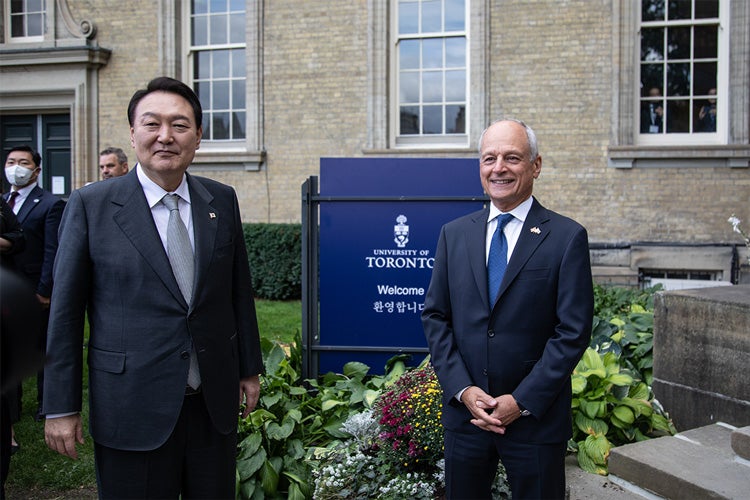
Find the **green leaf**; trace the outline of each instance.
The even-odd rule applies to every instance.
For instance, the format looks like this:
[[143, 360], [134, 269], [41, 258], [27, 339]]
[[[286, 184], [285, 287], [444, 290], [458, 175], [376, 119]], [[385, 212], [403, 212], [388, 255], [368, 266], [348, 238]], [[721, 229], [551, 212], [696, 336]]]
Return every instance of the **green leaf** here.
[[249, 415], [250, 420], [255, 427], [262, 427], [265, 422], [271, 420], [275, 420], [276, 416], [266, 410], [262, 409], [257, 409]]
[[606, 405], [605, 401], [591, 401], [581, 400], [581, 410], [585, 415], [591, 419], [594, 419], [603, 415], [605, 411]]
[[275, 494], [278, 488], [279, 476], [278, 472], [274, 468], [272, 464], [269, 460], [264, 460], [263, 464], [260, 470], [261, 484], [263, 490], [265, 494], [271, 496]]
[[242, 441], [239, 445], [240, 450], [240, 454], [238, 458], [242, 458], [244, 456], [250, 456], [256, 453], [260, 447], [262, 443], [262, 437], [260, 432], [254, 432], [246, 437]]
[[374, 403], [382, 392], [374, 390], [368, 389], [364, 392], [363, 399], [364, 404], [367, 408], [371, 408]]
[[358, 362], [349, 362], [344, 365], [343, 370], [343, 374], [348, 377], [353, 378], [357, 380], [362, 380], [366, 376], [369, 371], [370, 367], [364, 363]]
[[293, 396], [300, 396], [305, 395], [307, 394], [307, 390], [303, 387], [294, 386], [289, 388], [289, 394]]
[[586, 417], [583, 413], [579, 412], [574, 416], [576, 427], [585, 433], [590, 435], [597, 434], [601, 434], [606, 435], [608, 428], [607, 424], [603, 420]]
[[274, 376], [278, 371], [281, 364], [286, 358], [286, 354], [282, 348], [276, 343], [274, 346], [265, 358], [266, 376]]
[[300, 439], [292, 439], [287, 441], [286, 446], [287, 452], [287, 456], [289, 456], [296, 460], [303, 458], [305, 454], [305, 449], [303, 444]]
[[271, 422], [267, 425], [266, 429], [266, 433], [268, 438], [273, 440], [282, 441], [289, 437], [293, 431], [295, 426], [295, 422], [289, 418], [285, 418], [280, 425], [275, 422]]
[[337, 406], [345, 404], [343, 401], [336, 400], [332, 399], [328, 399], [330, 400], [323, 401], [321, 405], [321, 409], [324, 411], [327, 411]]
[[644, 383], [640, 383], [636, 386], [632, 387], [629, 393], [629, 396], [634, 399], [647, 400], [649, 399], [650, 392], [648, 386]]
[[607, 460], [611, 449], [611, 444], [604, 435], [599, 434], [595, 435], [590, 435], [580, 444], [590, 458], [598, 465], [606, 465]]
[[632, 424], [635, 420], [635, 416], [632, 409], [625, 405], [618, 405], [613, 410], [613, 415], [619, 419], [623, 422], [627, 424]]
[[602, 467], [596, 464], [586, 452], [579, 442], [579, 447], [577, 455], [578, 462], [580, 467], [584, 470], [590, 473], [594, 474], [603, 475], [607, 475], [606, 467]]
[[594, 350], [590, 348], [587, 348], [582, 358], [579, 362], [576, 371], [579, 375], [589, 378], [587, 377], [594, 375], [604, 379], [606, 376], [606, 371], [602, 360], [599, 354]]
[[573, 394], [580, 394], [586, 389], [587, 383], [587, 379], [577, 373], [574, 373], [571, 378], [572, 386], [572, 390]]
[[288, 500], [305, 500], [306, 496], [302, 492], [298, 484], [293, 482], [290, 483], [287, 497]]
[[265, 449], [259, 448], [255, 454], [244, 459], [237, 459], [237, 469], [243, 481], [245, 481], [254, 475], [265, 463], [267, 457]]
[[633, 379], [630, 375], [623, 373], [615, 373], [608, 376], [606, 380], [610, 383], [617, 386], [628, 386], [633, 383]]
[[248, 499], [252, 498], [257, 486], [257, 482], [254, 480], [248, 480], [250, 481], [245, 481], [240, 484], [239, 492], [240, 492], [239, 497], [243, 499]]
[[266, 408], [270, 408], [281, 400], [283, 395], [280, 391], [273, 393], [267, 394], [261, 397], [261, 402], [262, 406]]

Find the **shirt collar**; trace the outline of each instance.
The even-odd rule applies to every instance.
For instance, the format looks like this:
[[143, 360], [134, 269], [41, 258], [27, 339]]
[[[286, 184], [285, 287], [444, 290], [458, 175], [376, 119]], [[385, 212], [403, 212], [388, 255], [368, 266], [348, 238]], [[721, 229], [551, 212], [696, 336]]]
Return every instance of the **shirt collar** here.
[[[524, 223], [533, 203], [533, 197], [531, 196], [509, 212], [517, 219], [522, 223]], [[487, 222], [489, 222], [504, 213], [499, 210], [494, 204], [490, 203], [490, 209]]]
[[33, 182], [28, 185], [21, 188], [17, 189], [18, 195], [18, 199], [24, 198], [25, 199], [30, 193], [33, 189], [37, 187], [38, 183], [37, 182]]
[[[137, 163], [135, 168], [136, 168], [138, 179], [141, 185], [150, 208], [152, 208], [157, 205], [168, 192], [149, 178], [142, 170], [139, 163]], [[174, 192], [174, 193], [179, 195], [182, 199], [188, 203], [190, 203], [190, 194], [185, 174], [183, 174], [181, 183]]]

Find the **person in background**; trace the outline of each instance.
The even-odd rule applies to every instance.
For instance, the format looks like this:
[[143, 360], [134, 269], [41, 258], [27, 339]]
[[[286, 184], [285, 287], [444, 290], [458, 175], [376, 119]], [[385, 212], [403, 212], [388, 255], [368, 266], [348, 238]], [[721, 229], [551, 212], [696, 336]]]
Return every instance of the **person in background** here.
[[643, 99], [641, 102], [641, 122], [640, 133], [661, 133], [663, 130], [663, 117], [664, 113], [663, 102], [659, 99], [662, 95], [661, 90], [657, 87], [651, 87], [648, 94], [649, 99]]
[[[81, 407], [84, 326], [87, 310], [90, 328], [88, 347], [90, 410], [89, 426], [94, 443], [98, 490], [101, 498], [235, 498], [237, 427], [242, 402], [245, 417], [257, 404], [263, 367], [250, 273], [237, 197], [232, 187], [186, 173], [202, 139], [202, 108], [192, 88], [174, 79], [159, 76], [133, 95], [128, 108], [131, 141], [138, 162], [127, 175], [85, 186], [71, 194], [61, 227], [61, 244], [55, 268], [55, 285], [49, 332], [45, 402], [45, 438], [50, 449], [77, 459], [76, 445], [83, 442]], [[111, 259], [126, 252], [128, 259]]]
[[99, 164], [99, 168], [102, 180], [104, 180], [124, 175], [129, 171], [127, 156], [121, 148], [113, 147], [108, 147], [100, 152]]
[[707, 95], [714, 96], [707, 99], [707, 103], [700, 108], [698, 116], [698, 124], [697, 131], [702, 132], [716, 132], [716, 120], [717, 116], [716, 105], [716, 88], [710, 88]]
[[[65, 204], [63, 200], [40, 187], [37, 182], [41, 171], [41, 156], [29, 146], [24, 145], [11, 148], [5, 160], [5, 177], [11, 185], [11, 190], [3, 196], [13, 211], [22, 227], [26, 242], [25, 249], [13, 256], [17, 271], [29, 281], [42, 308], [42, 326], [41, 349], [45, 346], [48, 316], [53, 287], [53, 267], [58, 247], [58, 231]], [[37, 375], [37, 393], [38, 407], [34, 418], [39, 422], [43, 419], [41, 406], [43, 397], [44, 371], [40, 370]]]
[[543, 207], [532, 194], [534, 180], [540, 175], [542, 164], [534, 131], [521, 121], [503, 120], [491, 124], [480, 137], [479, 171], [482, 184], [491, 201], [490, 207], [444, 224], [439, 237], [431, 281], [425, 299], [422, 320], [432, 362], [444, 393], [443, 410], [446, 498], [490, 498], [499, 458], [503, 462], [514, 499], [538, 498], [561, 499], [565, 497], [565, 457], [567, 441], [572, 435], [571, 406], [571, 373], [589, 344], [593, 318], [593, 290], [587, 232], [580, 224]]

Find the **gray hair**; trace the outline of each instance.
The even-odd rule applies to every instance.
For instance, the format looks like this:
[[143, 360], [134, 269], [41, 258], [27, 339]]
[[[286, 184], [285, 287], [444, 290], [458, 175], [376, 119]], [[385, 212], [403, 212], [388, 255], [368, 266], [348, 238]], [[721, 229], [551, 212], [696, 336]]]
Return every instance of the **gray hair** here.
[[528, 141], [530, 151], [531, 161], [534, 161], [538, 156], [538, 145], [536, 135], [533, 129], [524, 122], [520, 120], [512, 118], [503, 118], [492, 122], [492, 123], [483, 130], [479, 138], [478, 145], [478, 150], [481, 155], [482, 143], [484, 136], [488, 129], [497, 123], [505, 121], [513, 122], [519, 124], [524, 128]]
[[99, 153], [99, 156], [109, 155], [112, 154], [116, 155], [118, 163], [122, 164], [127, 163], [128, 160], [127, 156], [121, 148], [115, 147], [108, 147]]

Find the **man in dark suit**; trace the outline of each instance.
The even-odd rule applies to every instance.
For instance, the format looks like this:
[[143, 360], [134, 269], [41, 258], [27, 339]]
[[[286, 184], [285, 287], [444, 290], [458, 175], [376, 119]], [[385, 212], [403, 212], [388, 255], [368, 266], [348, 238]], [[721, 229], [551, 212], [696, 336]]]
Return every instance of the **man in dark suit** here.
[[[198, 98], [190, 88], [176, 80], [160, 76], [135, 93], [128, 108], [131, 139], [139, 163], [129, 174], [74, 190], [62, 219], [60, 251], [55, 266], [56, 283], [49, 329], [47, 379], [44, 408], [47, 413], [45, 437], [50, 448], [76, 459], [75, 444], [83, 441], [80, 412], [84, 316], [88, 310], [90, 333], [88, 348], [91, 435], [94, 441], [99, 495], [104, 498], [235, 498], [237, 422], [242, 401], [245, 416], [257, 405], [262, 364], [251, 280], [237, 199], [233, 188], [185, 173], [200, 145], [202, 112]], [[172, 255], [186, 249], [191, 255], [179, 262]], [[167, 207], [171, 193], [179, 196], [174, 207]], [[186, 278], [185, 265], [190, 265], [193, 278]], [[184, 237], [182, 249], [175, 245]]]
[[[542, 169], [534, 132], [520, 121], [502, 120], [486, 128], [480, 140], [480, 175], [484, 189], [492, 201], [490, 208], [451, 221], [441, 229], [431, 282], [427, 293], [422, 319], [432, 361], [444, 392], [445, 470], [447, 498], [488, 498], [499, 458], [504, 463], [514, 499], [565, 497], [564, 460], [567, 440], [572, 435], [570, 374], [590, 341], [593, 307], [593, 291], [586, 229], [572, 220], [546, 209], [532, 196], [533, 183]], [[495, 277], [494, 283], [488, 283], [488, 275]], [[497, 233], [498, 219], [503, 221]]]
[[[14, 212], [23, 229], [26, 242], [24, 250], [12, 256], [16, 270], [30, 282], [42, 307], [41, 336], [43, 350], [46, 340], [46, 330], [53, 285], [53, 267], [58, 245], [58, 231], [65, 203], [62, 199], [41, 188], [37, 183], [41, 170], [41, 156], [29, 146], [24, 145], [11, 148], [6, 158], [5, 167], [6, 180], [11, 184], [11, 190], [3, 196]], [[36, 415], [37, 421], [42, 419], [41, 408], [42, 404], [44, 371], [39, 371], [37, 375], [37, 397], [39, 405]]]

